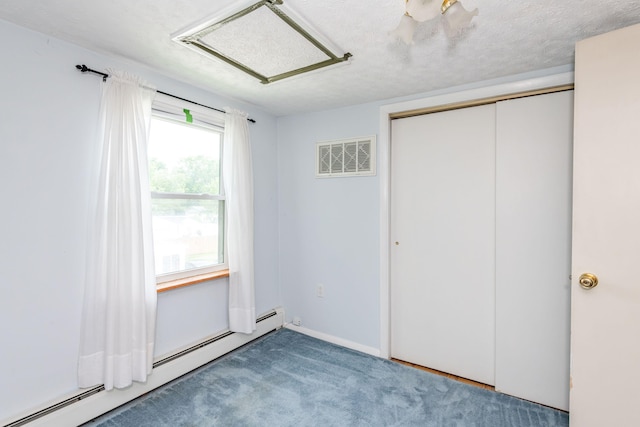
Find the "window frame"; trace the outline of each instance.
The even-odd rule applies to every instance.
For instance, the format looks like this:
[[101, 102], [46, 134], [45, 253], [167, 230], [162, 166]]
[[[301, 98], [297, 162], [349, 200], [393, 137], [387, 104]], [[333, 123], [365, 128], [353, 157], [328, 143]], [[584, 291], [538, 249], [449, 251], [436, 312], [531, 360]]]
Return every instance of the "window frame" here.
[[[182, 287], [189, 278], [194, 278], [193, 283], [201, 282], [203, 277], [207, 276], [218, 277], [225, 277], [224, 271], [228, 271], [227, 250], [227, 222], [226, 196], [224, 190], [223, 173], [224, 139], [224, 113], [211, 112], [201, 107], [167, 97], [158, 95], [152, 106], [152, 112], [151, 119], [157, 119], [169, 122], [181, 126], [196, 126], [211, 132], [218, 133], [220, 138], [219, 193], [215, 195], [210, 194], [155, 192], [150, 190], [150, 200], [156, 199], [189, 200], [214, 200], [220, 202], [218, 207], [219, 229], [223, 239], [218, 238], [218, 249], [222, 251], [222, 263], [156, 275], [156, 283], [159, 289], [163, 289], [172, 282], [180, 282]], [[154, 264], [156, 254], [154, 250]], [[147, 144], [151, 144], [150, 138]]]

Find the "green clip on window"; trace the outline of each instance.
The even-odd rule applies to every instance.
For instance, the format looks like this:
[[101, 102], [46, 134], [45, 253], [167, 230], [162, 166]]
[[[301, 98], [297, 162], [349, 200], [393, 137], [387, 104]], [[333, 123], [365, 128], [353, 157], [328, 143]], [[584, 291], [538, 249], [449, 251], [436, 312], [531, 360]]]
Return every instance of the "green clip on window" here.
[[186, 122], [191, 123], [193, 123], [193, 119], [192, 115], [188, 109], [183, 109], [184, 112], [186, 117]]

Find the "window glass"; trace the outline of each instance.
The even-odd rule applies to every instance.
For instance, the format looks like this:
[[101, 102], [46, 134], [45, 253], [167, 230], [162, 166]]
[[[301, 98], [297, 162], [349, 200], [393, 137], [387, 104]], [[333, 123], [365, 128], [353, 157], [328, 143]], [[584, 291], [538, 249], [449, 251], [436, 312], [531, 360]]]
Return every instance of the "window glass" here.
[[156, 117], [152, 117], [148, 151], [153, 223], [153, 230], [156, 274], [167, 280], [203, 273], [200, 269], [213, 270], [224, 267], [224, 197], [222, 193], [221, 172], [222, 130]]

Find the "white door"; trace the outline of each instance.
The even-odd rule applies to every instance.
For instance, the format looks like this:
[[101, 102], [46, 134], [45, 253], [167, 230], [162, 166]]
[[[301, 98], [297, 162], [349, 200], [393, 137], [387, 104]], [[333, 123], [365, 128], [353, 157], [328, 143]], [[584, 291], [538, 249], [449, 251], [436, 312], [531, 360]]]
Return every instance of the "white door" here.
[[494, 384], [495, 305], [495, 104], [396, 120], [392, 121], [391, 158], [391, 235], [394, 242], [391, 257], [391, 356], [487, 384]]
[[[579, 42], [576, 48], [576, 76], [574, 150], [574, 177], [571, 348], [571, 365], [572, 387], [570, 397], [570, 420], [573, 427], [640, 426], [640, 296], [640, 279], [637, 275], [640, 264], [640, 24], [627, 28]], [[595, 274], [600, 283], [592, 290], [584, 290], [578, 284], [580, 276], [585, 273]]]
[[497, 103], [496, 218], [496, 375], [495, 386], [498, 391], [564, 410], [569, 410], [569, 344], [570, 310], [572, 143], [573, 139], [573, 90], [504, 101]]

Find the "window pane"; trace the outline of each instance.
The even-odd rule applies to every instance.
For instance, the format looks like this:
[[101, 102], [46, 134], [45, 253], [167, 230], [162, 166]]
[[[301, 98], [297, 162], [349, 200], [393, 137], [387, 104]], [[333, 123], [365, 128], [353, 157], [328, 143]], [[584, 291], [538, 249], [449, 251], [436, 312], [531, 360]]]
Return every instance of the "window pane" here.
[[150, 185], [153, 192], [185, 193], [194, 194], [209, 194], [216, 195], [220, 193], [220, 151], [221, 133], [197, 126], [153, 118], [150, 131], [150, 142], [148, 150]]
[[223, 263], [223, 245], [218, 237], [222, 235], [224, 228], [223, 220], [224, 202], [215, 200], [171, 199], [152, 199], [154, 246], [156, 275], [165, 274], [185, 270], [210, 266]]
[[[194, 124], [153, 117], [151, 123], [148, 152], [150, 185], [152, 194], [152, 210], [156, 275], [162, 275], [224, 264], [224, 203], [221, 191], [220, 167], [221, 159], [222, 131]], [[200, 274], [196, 271], [192, 274]]]

